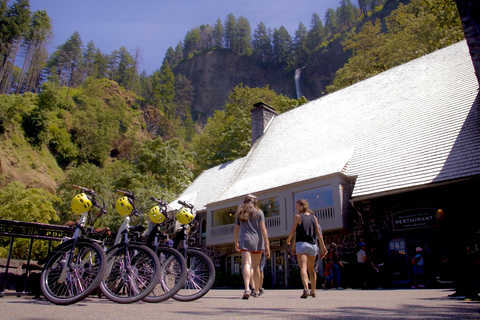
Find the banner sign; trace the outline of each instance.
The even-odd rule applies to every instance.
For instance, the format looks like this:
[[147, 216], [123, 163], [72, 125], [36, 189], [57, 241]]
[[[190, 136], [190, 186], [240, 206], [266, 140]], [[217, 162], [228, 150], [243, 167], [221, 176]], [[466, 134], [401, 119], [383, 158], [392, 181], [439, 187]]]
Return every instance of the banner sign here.
[[435, 213], [435, 209], [431, 208], [422, 208], [420, 209], [416, 209], [408, 210], [392, 214], [392, 218], [393, 230], [396, 231], [411, 229], [430, 227], [433, 227], [437, 225], [437, 221]]
[[73, 233], [73, 228], [62, 226], [28, 222], [9, 220], [0, 219], [0, 236], [9, 236], [27, 238], [33, 238], [49, 240], [59, 240], [65, 237], [71, 237]]

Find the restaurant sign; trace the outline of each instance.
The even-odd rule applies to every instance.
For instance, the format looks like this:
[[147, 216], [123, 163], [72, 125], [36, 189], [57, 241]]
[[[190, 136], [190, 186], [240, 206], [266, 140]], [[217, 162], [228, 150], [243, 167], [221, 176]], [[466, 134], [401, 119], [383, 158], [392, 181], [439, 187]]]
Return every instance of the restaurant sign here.
[[417, 209], [408, 210], [392, 214], [393, 231], [397, 231], [411, 229], [430, 227], [433, 227], [437, 225], [437, 222], [435, 213], [435, 209], [431, 208], [423, 208]]

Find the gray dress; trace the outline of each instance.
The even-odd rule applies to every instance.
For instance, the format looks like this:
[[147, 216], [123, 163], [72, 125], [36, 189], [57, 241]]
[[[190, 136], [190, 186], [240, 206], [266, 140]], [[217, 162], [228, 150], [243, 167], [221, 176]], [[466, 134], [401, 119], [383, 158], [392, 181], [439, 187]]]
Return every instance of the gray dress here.
[[240, 250], [257, 251], [264, 251], [264, 243], [263, 238], [260, 227], [260, 223], [265, 219], [262, 211], [258, 209], [256, 217], [251, 218], [247, 221], [240, 221], [236, 216], [235, 223], [236, 225], [240, 225], [240, 229], [238, 241]]

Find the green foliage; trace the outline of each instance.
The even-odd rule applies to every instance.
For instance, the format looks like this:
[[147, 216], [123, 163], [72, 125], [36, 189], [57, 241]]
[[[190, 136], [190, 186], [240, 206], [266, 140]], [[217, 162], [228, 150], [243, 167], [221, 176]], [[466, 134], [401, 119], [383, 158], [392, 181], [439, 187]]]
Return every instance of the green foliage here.
[[43, 223], [50, 223], [60, 221], [54, 208], [56, 206], [60, 203], [60, 199], [44, 190], [37, 188], [33, 188], [27, 189], [22, 183], [15, 181], [9, 184], [4, 188], [0, 190], [0, 202], [2, 205], [0, 208], [0, 218], [4, 219]]
[[196, 137], [193, 142], [193, 147], [195, 151], [196, 174], [203, 170], [245, 156], [251, 148], [251, 120], [250, 111], [253, 105], [261, 101], [273, 107], [280, 113], [287, 111], [300, 105], [306, 102], [305, 98], [294, 100], [282, 95], [278, 95], [267, 87], [261, 88], [253, 88], [245, 87], [240, 83], [230, 94], [224, 110], [216, 111], [211, 119], [209, 118], [203, 130], [202, 134]]
[[179, 139], [172, 139], [164, 142], [159, 136], [151, 141], [147, 141], [141, 146], [137, 152], [136, 164], [139, 171], [153, 178], [159, 186], [166, 190], [170, 190], [174, 193], [180, 192], [191, 182], [192, 174], [190, 168], [188, 167], [190, 156], [184, 149]]
[[20, 95], [0, 95], [0, 133], [4, 133], [6, 131], [13, 130], [13, 128], [21, 123], [24, 115], [28, 113], [37, 106], [37, 95], [29, 93], [27, 93], [22, 96]]
[[451, 0], [413, 0], [407, 5], [400, 4], [397, 10], [392, 11], [391, 15], [386, 19], [387, 33], [382, 33], [380, 19], [374, 24], [367, 22], [359, 32], [354, 34], [344, 42], [344, 50], [352, 50], [353, 55], [342, 69], [338, 70], [333, 84], [327, 87], [327, 92], [332, 92], [377, 74], [388, 69], [439, 49], [457, 42], [463, 38], [463, 32], [455, 3]]

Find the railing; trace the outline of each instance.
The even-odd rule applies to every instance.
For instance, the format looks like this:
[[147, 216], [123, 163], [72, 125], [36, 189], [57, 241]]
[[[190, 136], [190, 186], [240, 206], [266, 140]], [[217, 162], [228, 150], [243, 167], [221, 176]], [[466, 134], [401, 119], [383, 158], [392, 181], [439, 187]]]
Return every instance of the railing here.
[[222, 226], [212, 228], [211, 233], [212, 237], [222, 237], [230, 235], [233, 235], [234, 225], [232, 224], [228, 225]]
[[[30, 264], [32, 247], [34, 239], [49, 241], [48, 251], [51, 246], [51, 241], [59, 241], [65, 237], [70, 237], [73, 233], [73, 229], [69, 227], [37, 223], [24, 222], [18, 221], [0, 219], [0, 236], [5, 237], [10, 237], [10, 242], [5, 266], [0, 266], [0, 268], [6, 268], [0, 280], [0, 297], [8, 294], [17, 295], [31, 294], [31, 292], [26, 292], [28, 276], [32, 268]], [[5, 286], [7, 282], [8, 272], [10, 267], [12, 250], [15, 238], [26, 238], [30, 239], [29, 249], [24, 271], [25, 279], [23, 286], [23, 288], [16, 288], [16, 292], [12, 293], [8, 293], [4, 292]]]
[[314, 210], [314, 213], [320, 223], [323, 222], [336, 219], [335, 218], [335, 213], [333, 205], [332, 207], [327, 207], [320, 209]]

